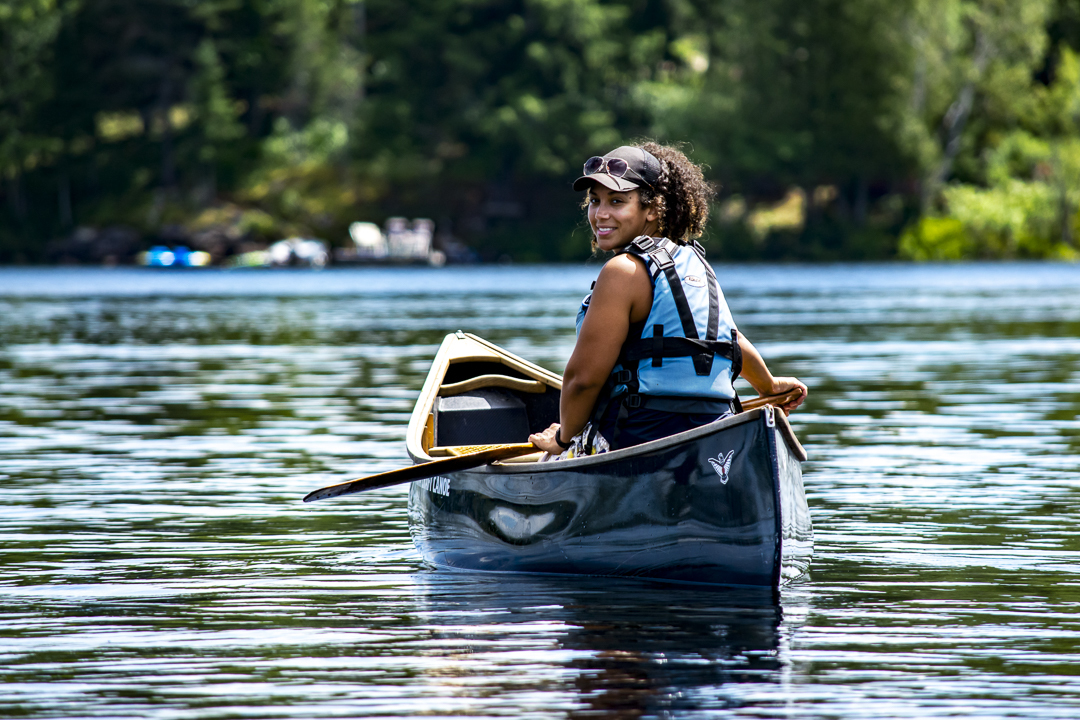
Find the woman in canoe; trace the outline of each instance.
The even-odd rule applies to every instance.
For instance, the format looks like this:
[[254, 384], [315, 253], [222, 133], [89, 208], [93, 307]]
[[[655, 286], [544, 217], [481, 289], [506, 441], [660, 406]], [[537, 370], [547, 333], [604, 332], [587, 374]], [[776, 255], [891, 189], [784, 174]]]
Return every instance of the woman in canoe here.
[[741, 374], [760, 395], [774, 395], [798, 388], [802, 393], [782, 409], [787, 413], [802, 404], [808, 388], [796, 378], [774, 377], [753, 345], [737, 330], [713, 271], [696, 239], [703, 233], [714, 191], [699, 168], [678, 149], [647, 142], [639, 146], [624, 146], [585, 162], [583, 175], [574, 182], [574, 189], [587, 191], [586, 202], [594, 249], [617, 253], [603, 267], [578, 315], [576, 345], [564, 372], [559, 422], [528, 439], [549, 454], [571, 457], [627, 447], [692, 429], [738, 411], [733, 382]]

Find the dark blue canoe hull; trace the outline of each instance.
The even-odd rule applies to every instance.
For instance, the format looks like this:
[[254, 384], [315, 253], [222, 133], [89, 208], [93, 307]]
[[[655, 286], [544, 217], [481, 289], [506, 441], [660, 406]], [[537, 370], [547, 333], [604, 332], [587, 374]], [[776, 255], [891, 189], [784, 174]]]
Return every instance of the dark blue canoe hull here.
[[776, 586], [807, 571], [812, 550], [812, 529], [801, 477], [803, 451], [782, 414], [764, 407], [665, 439], [597, 456], [554, 462], [488, 466], [412, 483], [408, 510], [414, 542], [427, 561], [438, 566], [479, 571], [625, 576], [686, 583]]

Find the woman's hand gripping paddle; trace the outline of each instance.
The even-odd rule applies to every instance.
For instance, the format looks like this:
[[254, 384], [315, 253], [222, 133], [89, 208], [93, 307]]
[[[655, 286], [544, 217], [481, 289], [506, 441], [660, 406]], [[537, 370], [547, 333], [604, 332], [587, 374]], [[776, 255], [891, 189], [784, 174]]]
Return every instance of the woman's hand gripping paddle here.
[[798, 388], [794, 388], [778, 395], [761, 396], [753, 398], [742, 403], [744, 411], [752, 410], [767, 405], [771, 405], [783, 409], [786, 415], [788, 411], [786, 408], [789, 404], [803, 396], [802, 390]]
[[472, 452], [419, 464], [329, 486], [312, 492], [304, 497], [304, 502], [308, 502], [375, 489], [481, 466], [494, 462], [536, 452], [537, 448], [530, 443], [479, 446]]

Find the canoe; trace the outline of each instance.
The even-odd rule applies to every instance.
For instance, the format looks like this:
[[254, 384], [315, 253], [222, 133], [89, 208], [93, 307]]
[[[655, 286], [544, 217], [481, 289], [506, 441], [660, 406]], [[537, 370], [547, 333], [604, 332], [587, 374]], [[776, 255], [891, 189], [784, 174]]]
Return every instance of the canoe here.
[[[412, 482], [408, 501], [411, 536], [425, 560], [438, 567], [477, 571], [632, 577], [671, 582], [728, 585], [778, 586], [807, 572], [812, 552], [812, 527], [800, 470], [806, 454], [782, 411], [767, 405], [686, 432], [633, 447], [587, 457], [539, 463], [539, 453]], [[561, 377], [474, 335], [458, 332], [447, 336], [439, 349], [413, 411], [407, 431], [407, 450], [414, 464], [460, 454], [470, 446], [525, 441], [527, 435], [557, 421]]]

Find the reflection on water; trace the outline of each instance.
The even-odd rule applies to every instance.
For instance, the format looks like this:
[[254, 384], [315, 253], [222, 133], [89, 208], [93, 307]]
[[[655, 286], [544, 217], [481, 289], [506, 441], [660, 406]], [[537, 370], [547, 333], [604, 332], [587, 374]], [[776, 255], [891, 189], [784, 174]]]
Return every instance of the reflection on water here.
[[0, 270], [0, 717], [360, 717], [422, 714], [485, 717], [1074, 717], [1080, 714], [1080, 530], [1080, 267], [1014, 264], [943, 267], [721, 267], [717, 270], [737, 320], [775, 367], [809, 381], [814, 393], [793, 424], [812, 456], [804, 471], [817, 542], [810, 580], [783, 591], [701, 590], [640, 583], [449, 574], [423, 568], [408, 539], [404, 486], [303, 506], [301, 495], [330, 481], [396, 468], [406, 460], [402, 439], [412, 403], [443, 334], [461, 327], [559, 371], [573, 347], [572, 316], [597, 267], [409, 269], [263, 273], [160, 273], [124, 270]]
[[514, 674], [537, 692], [547, 687], [568, 696], [568, 717], [630, 717], [655, 716], [682, 710], [718, 709], [738, 703], [726, 687], [746, 683], [779, 683], [784, 668], [790, 664], [786, 646], [802, 610], [793, 600], [783, 612], [773, 590], [758, 588], [701, 589], [692, 592], [661, 585], [600, 580], [557, 578], [467, 578], [434, 572], [417, 590], [423, 602], [421, 616], [442, 639], [470, 648], [457, 656], [436, 654], [442, 664], [428, 673], [442, 678], [449, 689], [463, 689], [496, 673]]

